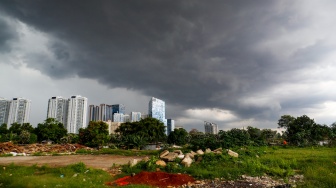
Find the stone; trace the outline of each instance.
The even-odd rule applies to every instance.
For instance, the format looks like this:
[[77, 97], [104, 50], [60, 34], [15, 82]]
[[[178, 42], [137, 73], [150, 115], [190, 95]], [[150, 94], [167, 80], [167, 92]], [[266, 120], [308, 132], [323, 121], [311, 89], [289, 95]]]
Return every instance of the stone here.
[[210, 148], [207, 148], [205, 151], [205, 153], [211, 153], [212, 152]]
[[156, 165], [164, 167], [166, 166], [166, 162], [162, 160], [158, 160], [157, 162], [156, 160]]
[[198, 149], [196, 153], [199, 155], [204, 155], [204, 152], [200, 149], [199, 151]]
[[164, 151], [160, 153], [160, 158], [161, 158], [169, 154], [169, 151], [168, 150], [164, 150]]
[[190, 167], [191, 163], [192, 165], [193, 160], [189, 157], [185, 157], [181, 162], [181, 164], [185, 166], [186, 167]]
[[138, 162], [138, 160], [136, 159], [131, 159], [128, 164], [132, 167], [136, 165]]
[[169, 152], [168, 154], [163, 157], [160, 158], [166, 161], [170, 162], [174, 161], [177, 157], [178, 156], [177, 153]]
[[184, 153], [180, 150], [174, 150], [174, 153], [178, 153], [176, 154], [181, 155]]
[[222, 148], [218, 148], [213, 151], [214, 152], [223, 152], [223, 149]]
[[229, 155], [233, 157], [238, 157], [239, 156], [238, 153], [235, 152], [231, 150], [227, 150], [228, 154]]
[[185, 155], [181, 154], [176, 157], [180, 159], [186, 158], [185, 157]]

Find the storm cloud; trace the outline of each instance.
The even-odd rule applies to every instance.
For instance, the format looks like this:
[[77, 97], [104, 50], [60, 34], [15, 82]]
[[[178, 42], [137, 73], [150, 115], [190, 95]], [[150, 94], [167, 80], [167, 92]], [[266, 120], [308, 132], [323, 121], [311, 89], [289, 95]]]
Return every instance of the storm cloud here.
[[[138, 92], [146, 96], [154, 96], [164, 100], [172, 107], [167, 111], [177, 119], [191, 118], [207, 120], [205, 114], [214, 115], [213, 121], [231, 123], [253, 119], [257, 121], [274, 122], [270, 128], [275, 128], [277, 119], [284, 113], [307, 113], [304, 109], [314, 108], [326, 102], [335, 101], [336, 89], [326, 89], [334, 84], [336, 65], [334, 61], [336, 40], [334, 35], [336, 28], [334, 8], [336, 4], [332, 1], [317, 2], [313, 1], [276, 1], [258, 0], [254, 1], [232, 0], [197, 1], [193, 0], [173, 1], [159, 0], [131, 1], [45, 1], [35, 0], [17, 1], [9, 0], [0, 2], [0, 9], [5, 19], [0, 19], [0, 47], [1, 53], [8, 54], [13, 46], [7, 41], [20, 40], [20, 28], [25, 27], [34, 33], [44, 38], [44, 49], [22, 53], [23, 63], [29, 68], [36, 70], [53, 79], [64, 80], [76, 77], [94, 80], [111, 88], [124, 88]], [[20, 27], [11, 25], [16, 22]]]

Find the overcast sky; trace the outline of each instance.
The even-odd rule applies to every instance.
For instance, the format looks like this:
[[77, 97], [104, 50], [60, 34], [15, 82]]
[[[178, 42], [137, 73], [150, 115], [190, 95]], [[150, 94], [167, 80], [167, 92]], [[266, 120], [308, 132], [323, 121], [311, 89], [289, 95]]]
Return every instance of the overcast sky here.
[[0, 7], [0, 96], [9, 99], [16, 97], [24, 97], [32, 100], [30, 121], [34, 126], [46, 119], [48, 99], [53, 96], [69, 97], [73, 95], [81, 95], [87, 97], [90, 105], [125, 103], [127, 112], [136, 111], [147, 113], [149, 100], [152, 96], [166, 101], [166, 118], [174, 119], [188, 131], [194, 128], [204, 132], [204, 120], [219, 124], [219, 129], [243, 128], [247, 126], [276, 129], [279, 116], [287, 114], [297, 117], [305, 114], [314, 119], [317, 123], [329, 125], [336, 121], [336, 1], [332, 0], [317, 1], [313, 0], [276, 1], [264, 0], [212, 0], [208, 1], [188, 0], [175, 1], [165, 0], [143, 0], [139, 1], [123, 0], [104, 1], [80, 0], [23, 0], [1, 0]]

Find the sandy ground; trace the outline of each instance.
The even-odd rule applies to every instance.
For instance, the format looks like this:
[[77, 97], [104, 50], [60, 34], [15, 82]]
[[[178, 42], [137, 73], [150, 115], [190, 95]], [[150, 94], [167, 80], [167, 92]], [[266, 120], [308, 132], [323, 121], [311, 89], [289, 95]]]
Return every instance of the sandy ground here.
[[123, 164], [127, 164], [130, 160], [135, 159], [141, 160], [145, 157], [129, 156], [107, 155], [68, 155], [66, 156], [26, 156], [4, 157], [0, 157], [0, 165], [5, 165], [13, 163], [17, 165], [31, 166], [32, 165], [37, 164], [38, 166], [47, 165], [50, 167], [56, 167], [65, 166], [70, 164], [74, 164], [79, 162], [83, 162], [86, 166], [94, 168], [102, 169], [106, 169], [110, 168], [114, 164], [120, 165]]

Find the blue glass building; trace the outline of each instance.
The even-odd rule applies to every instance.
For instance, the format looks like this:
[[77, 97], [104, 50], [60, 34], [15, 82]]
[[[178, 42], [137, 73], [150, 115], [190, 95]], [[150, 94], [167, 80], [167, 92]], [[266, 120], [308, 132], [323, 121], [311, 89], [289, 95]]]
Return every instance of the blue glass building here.
[[[149, 102], [149, 109], [148, 111], [149, 117], [155, 118], [159, 120], [164, 123], [165, 126], [167, 126], [167, 121], [165, 117], [165, 102], [162, 100], [152, 97], [150, 101]], [[166, 135], [167, 133], [167, 128], [166, 130]]]

